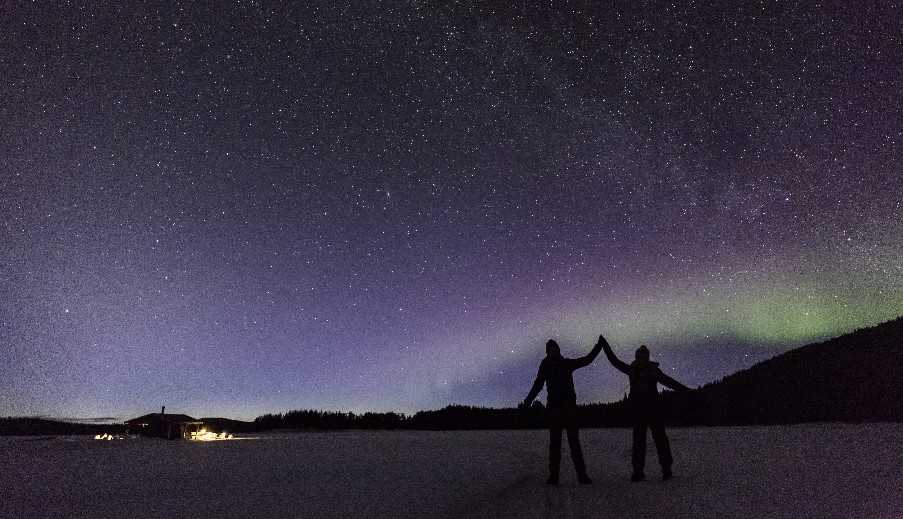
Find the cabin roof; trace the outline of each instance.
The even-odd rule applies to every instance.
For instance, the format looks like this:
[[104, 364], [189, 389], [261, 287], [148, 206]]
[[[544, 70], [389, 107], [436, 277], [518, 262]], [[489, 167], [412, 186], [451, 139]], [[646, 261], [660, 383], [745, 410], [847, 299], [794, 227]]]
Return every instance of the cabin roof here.
[[140, 423], [156, 422], [177, 423], [184, 423], [193, 422], [202, 423], [198, 420], [185, 414], [171, 414], [152, 413], [135, 418], [126, 421], [127, 424]]

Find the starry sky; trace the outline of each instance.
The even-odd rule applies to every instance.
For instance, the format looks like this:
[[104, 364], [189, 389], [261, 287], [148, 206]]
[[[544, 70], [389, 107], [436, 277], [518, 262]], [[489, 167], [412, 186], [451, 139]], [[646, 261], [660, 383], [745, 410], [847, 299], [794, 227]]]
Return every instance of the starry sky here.
[[[702, 385], [783, 350], [903, 315], [903, 18], [899, 7], [887, 2], [563, 2], [315, 2], [290, 8], [266, 2], [203, 5], [163, 2], [132, 6], [5, 3], [0, 13], [0, 415], [124, 418], [166, 407], [174, 412], [242, 418], [295, 408], [414, 411], [451, 404], [514, 405], [527, 394], [547, 338], [557, 338], [566, 356], [583, 355], [603, 332], [623, 359], [644, 342], [669, 374], [689, 385]], [[618, 400], [628, 381], [601, 359], [575, 376], [580, 400]]]

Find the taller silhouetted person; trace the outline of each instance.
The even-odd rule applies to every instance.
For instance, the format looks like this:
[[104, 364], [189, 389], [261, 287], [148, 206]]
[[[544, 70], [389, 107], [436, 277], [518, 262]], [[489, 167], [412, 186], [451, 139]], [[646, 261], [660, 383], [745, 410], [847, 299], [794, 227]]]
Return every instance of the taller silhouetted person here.
[[542, 361], [535, 381], [527, 397], [523, 402], [523, 406], [529, 406], [545, 385], [547, 389], [547, 416], [550, 433], [549, 458], [549, 476], [547, 484], [558, 485], [561, 454], [561, 439], [562, 429], [566, 429], [571, 456], [580, 484], [590, 484], [591, 480], [587, 475], [579, 437], [576, 397], [572, 374], [575, 370], [588, 365], [597, 357], [603, 346], [607, 344], [601, 334], [599, 340], [590, 353], [583, 357], [575, 359], [564, 358], [561, 354], [559, 346], [553, 339], [546, 342], [546, 356]]
[[633, 423], [633, 440], [632, 457], [633, 473], [630, 481], [636, 482], [645, 479], [644, 471], [646, 450], [646, 427], [651, 429], [662, 471], [663, 480], [671, 479], [673, 460], [668, 439], [664, 427], [664, 412], [657, 385], [658, 383], [675, 390], [688, 390], [690, 389], [660, 371], [657, 363], [649, 361], [649, 349], [644, 344], [635, 351], [635, 361], [628, 365], [617, 358], [609, 345], [606, 342], [603, 346], [607, 357], [613, 366], [630, 377], [630, 390], [628, 401]]

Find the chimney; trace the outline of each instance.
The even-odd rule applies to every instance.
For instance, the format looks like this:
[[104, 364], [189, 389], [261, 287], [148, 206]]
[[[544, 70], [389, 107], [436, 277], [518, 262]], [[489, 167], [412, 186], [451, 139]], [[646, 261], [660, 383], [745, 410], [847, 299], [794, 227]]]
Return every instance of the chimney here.
[[165, 414], [165, 405], [163, 405], [161, 411], [161, 415]]

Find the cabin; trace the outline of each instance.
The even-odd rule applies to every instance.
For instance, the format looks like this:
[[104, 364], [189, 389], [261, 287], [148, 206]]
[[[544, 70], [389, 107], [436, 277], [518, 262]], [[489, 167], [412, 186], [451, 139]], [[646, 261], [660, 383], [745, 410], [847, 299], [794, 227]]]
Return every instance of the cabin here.
[[159, 413], [152, 413], [125, 421], [129, 433], [138, 435], [171, 439], [192, 439], [192, 432], [197, 433], [206, 427], [204, 422], [183, 414], [165, 414], [165, 405]]

